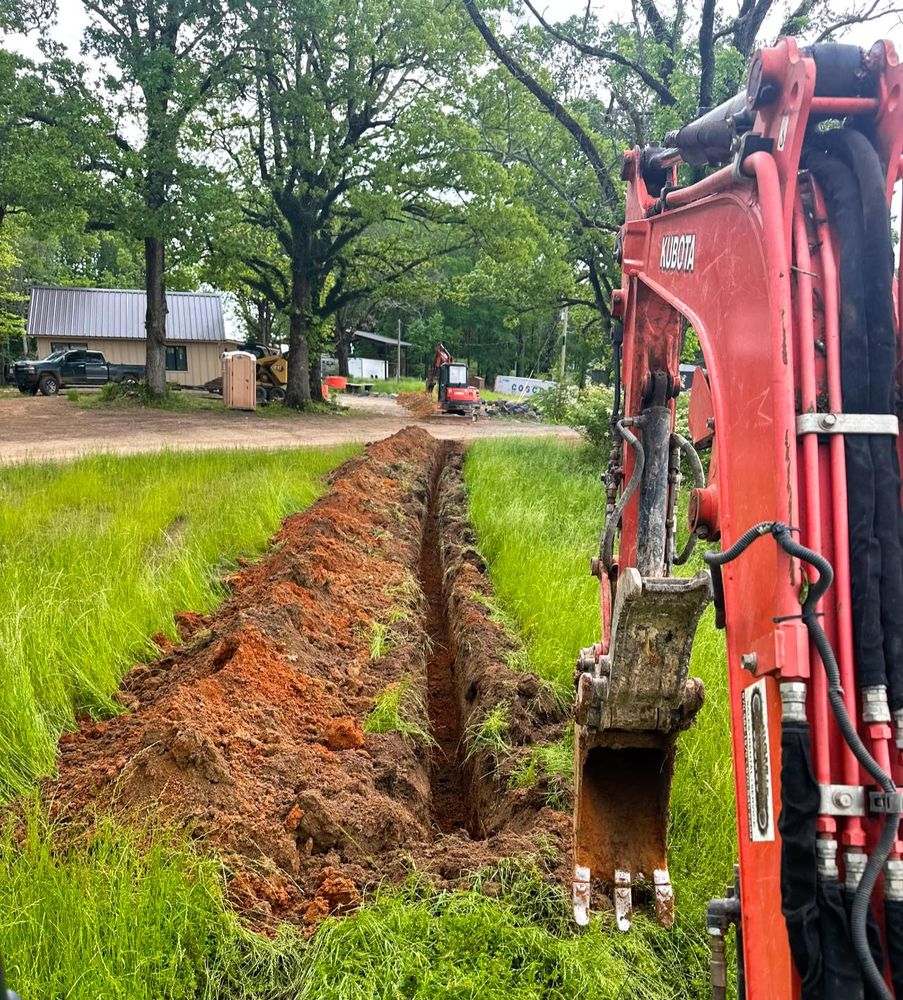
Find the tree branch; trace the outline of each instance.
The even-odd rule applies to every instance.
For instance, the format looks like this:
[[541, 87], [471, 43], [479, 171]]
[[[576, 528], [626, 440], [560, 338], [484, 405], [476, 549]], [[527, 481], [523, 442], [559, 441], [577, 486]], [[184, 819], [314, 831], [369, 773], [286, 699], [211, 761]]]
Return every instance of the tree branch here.
[[614, 210], [618, 208], [620, 200], [601, 155], [587, 132], [571, 115], [562, 104], [542, 87], [503, 47], [486, 23], [473, 0], [464, 0], [464, 5], [473, 22], [491, 50], [517, 81], [526, 87], [551, 115], [568, 130], [593, 168], [605, 202]]
[[634, 72], [659, 98], [664, 105], [671, 106], [678, 102], [668, 87], [639, 64], [616, 51], [585, 43], [563, 32], [551, 24], [540, 14], [531, 0], [524, 0], [524, 3], [545, 30], [556, 39], [574, 48], [583, 54], [615, 63]]

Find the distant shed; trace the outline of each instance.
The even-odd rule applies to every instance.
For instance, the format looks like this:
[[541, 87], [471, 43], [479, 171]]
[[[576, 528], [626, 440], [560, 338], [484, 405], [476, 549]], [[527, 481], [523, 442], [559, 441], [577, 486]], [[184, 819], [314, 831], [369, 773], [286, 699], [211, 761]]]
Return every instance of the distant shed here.
[[[388, 337], [368, 331], [357, 330], [354, 334], [352, 345], [353, 356], [349, 360], [349, 371], [352, 377], [383, 379], [394, 377], [401, 378], [405, 372], [406, 352], [412, 345], [406, 341]], [[401, 362], [399, 371], [399, 353]]]
[[[111, 363], [145, 364], [146, 334], [145, 329], [146, 295], [144, 291], [48, 286], [32, 287], [26, 334], [37, 340], [39, 357], [45, 357], [54, 350], [84, 348], [101, 351]], [[236, 342], [226, 338], [222, 301], [218, 294], [195, 292], [167, 292], [166, 376], [168, 381], [185, 385], [202, 385], [221, 374], [222, 351], [236, 349]]]

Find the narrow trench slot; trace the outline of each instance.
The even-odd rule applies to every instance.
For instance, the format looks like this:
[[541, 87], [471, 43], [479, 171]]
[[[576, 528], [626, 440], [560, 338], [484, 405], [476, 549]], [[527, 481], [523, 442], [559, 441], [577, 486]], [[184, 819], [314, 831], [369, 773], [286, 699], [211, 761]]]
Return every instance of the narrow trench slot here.
[[443, 570], [439, 539], [439, 481], [451, 453], [449, 445], [443, 441], [435, 458], [431, 473], [421, 546], [419, 570], [420, 584], [427, 602], [427, 632], [430, 642], [427, 661], [427, 704], [431, 733], [435, 742], [432, 748], [430, 765], [432, 817], [434, 822], [444, 834], [467, 828], [469, 811], [464, 774], [464, 753], [460, 706], [454, 675], [455, 656], [443, 590]]

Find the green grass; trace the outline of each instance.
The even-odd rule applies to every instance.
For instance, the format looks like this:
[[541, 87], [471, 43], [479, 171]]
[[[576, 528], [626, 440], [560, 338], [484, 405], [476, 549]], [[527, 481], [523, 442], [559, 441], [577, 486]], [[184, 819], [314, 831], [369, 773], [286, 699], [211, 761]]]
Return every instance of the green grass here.
[[389, 629], [386, 623], [378, 622], [374, 622], [371, 627], [370, 634], [369, 655], [371, 660], [376, 660], [382, 657], [388, 651], [389, 645]]
[[0, 740], [0, 797], [28, 790], [34, 778], [52, 772], [58, 737], [82, 711], [101, 716], [116, 710], [111, 697], [123, 672], [137, 660], [155, 653], [148, 637], [161, 630], [173, 635], [173, 615], [180, 610], [210, 611], [224, 595], [218, 579], [240, 555], [258, 555], [284, 515], [307, 506], [323, 491], [322, 475], [359, 449], [346, 447], [327, 450], [177, 454], [126, 457], [96, 456], [67, 464], [19, 465], [0, 470]]
[[408, 378], [381, 380], [351, 378], [347, 380], [352, 384], [366, 384], [372, 386], [371, 392], [382, 394], [395, 394], [405, 392], [425, 392], [425, 379], [419, 378]]
[[511, 783], [513, 787], [530, 787], [543, 778], [547, 784], [546, 802], [550, 807], [559, 809], [563, 807], [568, 789], [572, 787], [574, 768], [574, 729], [571, 723], [560, 740], [535, 745], [527, 757], [511, 775]]
[[332, 400], [312, 399], [302, 412], [285, 406], [280, 400], [258, 405], [254, 411], [227, 409], [221, 397], [216, 398], [185, 390], [169, 389], [163, 398], [157, 399], [149, 396], [140, 385], [133, 395], [119, 395], [119, 386], [111, 383], [111, 392], [87, 392], [71, 389], [66, 392], [66, 398], [81, 408], [89, 410], [130, 410], [147, 408], [177, 412], [197, 412], [214, 413], [228, 417], [252, 413], [259, 418], [295, 418], [313, 414], [344, 415], [347, 411]]
[[427, 712], [424, 702], [416, 688], [412, 679], [408, 678], [389, 686], [376, 697], [374, 707], [363, 723], [364, 733], [375, 733], [379, 734], [395, 732], [410, 740], [416, 740], [428, 745], [433, 745], [435, 741], [428, 731]]
[[488, 560], [497, 602], [525, 641], [534, 670], [568, 698], [572, 698], [572, 673], [579, 649], [595, 641], [599, 629], [597, 581], [589, 575], [589, 558], [597, 553], [604, 508], [604, 495], [597, 479], [601, 470], [587, 449], [526, 439], [478, 441], [470, 449], [465, 470], [472, 514], [482, 554]]
[[559, 929], [564, 905], [563, 897], [553, 899], [549, 907], [557, 917], [550, 928], [546, 913], [536, 901], [548, 901], [548, 891], [539, 878], [521, 874], [510, 887], [496, 881], [489, 882], [493, 895], [472, 891], [438, 894], [415, 882], [404, 891], [387, 890], [354, 918], [326, 927], [313, 939], [305, 985], [298, 1000], [513, 1000], [574, 1000], [591, 997], [600, 1000], [638, 998], [637, 979], [627, 959], [632, 945], [625, 939], [614, 950], [597, 928], [579, 938]]
[[[409, 378], [382, 380], [369, 380], [354, 378], [347, 380], [353, 384], [367, 384], [372, 386], [371, 392], [375, 394], [393, 394], [411, 392], [425, 392], [425, 379]], [[489, 402], [501, 399], [514, 399], [518, 397], [495, 392], [489, 389], [485, 389], [480, 392], [482, 400]]]
[[66, 392], [66, 398], [83, 409], [112, 409], [129, 410], [137, 408], [149, 408], [180, 412], [195, 411], [206, 411], [227, 412], [221, 398], [212, 398], [192, 392], [167, 387], [165, 396], [158, 398], [150, 395], [143, 383], [132, 389], [116, 383], [107, 383], [98, 391], [81, 391], [72, 388]]
[[0, 833], [0, 894], [5, 916], [0, 927], [0, 947], [5, 958], [8, 980], [23, 997], [69, 998], [73, 1000], [195, 998], [206, 981], [205, 962], [211, 936], [226, 933], [228, 920], [222, 902], [222, 874], [214, 858], [201, 858], [183, 846], [170, 846], [161, 840], [146, 841], [139, 833], [103, 821], [87, 844], [56, 850], [50, 827], [39, 809], [30, 813], [20, 840], [10, 821]]
[[500, 702], [469, 724], [464, 734], [464, 742], [467, 760], [482, 752], [488, 752], [499, 758], [509, 755], [511, 751], [511, 745], [506, 739], [510, 726], [510, 711], [507, 703]]
[[[708, 997], [704, 906], [730, 880], [734, 837], [724, 660], [720, 638], [707, 618], [694, 647], [693, 671], [707, 680], [708, 698], [697, 725], [680, 739], [672, 810], [671, 866], [678, 902], [678, 924], [668, 933], [639, 915], [631, 933], [618, 935], [605, 915], [578, 934], [569, 921], [565, 890], [541, 878], [542, 857], [475, 874], [470, 891], [438, 892], [423, 877], [373, 894], [357, 915], [327, 924], [308, 942], [286, 927], [271, 940], [242, 929], [224, 902], [222, 865], [181, 842], [103, 822], [88, 843], [60, 846], [39, 809], [0, 829], [0, 943], [12, 986], [28, 997], [116, 1000], [508, 1000], [679, 1000]], [[322, 488], [318, 476], [354, 449], [325, 452], [245, 453], [92, 458], [61, 466], [19, 466], [0, 471], [0, 775], [6, 795], [52, 767], [56, 734], [84, 707], [103, 715], [122, 670], [151, 650], [146, 637], [170, 624], [176, 609], [211, 609], [221, 597], [217, 578], [239, 554], [256, 554], [283, 514], [306, 505]], [[586, 563], [598, 544], [602, 503], [597, 467], [586, 451], [557, 441], [478, 441], [469, 454], [466, 473], [481, 550], [488, 561], [499, 608], [524, 639], [530, 664], [567, 696], [577, 649], [598, 633], [598, 597]], [[412, 710], [402, 682], [380, 694], [365, 727], [372, 732], [426, 723]], [[534, 768], [546, 776], [567, 774], [567, 737], [533, 749]], [[505, 720], [493, 709], [474, 726], [480, 740], [505, 743]]]
[[[604, 518], [604, 495], [598, 477], [601, 470], [590, 449], [548, 439], [526, 440], [479, 440], [470, 449], [465, 470], [473, 519], [499, 604], [520, 630], [533, 668], [563, 693], [572, 692], [571, 679], [577, 652], [597, 639], [600, 628], [597, 583], [588, 573], [589, 558], [596, 553]], [[695, 726], [679, 738], [670, 832], [670, 869], [677, 899], [677, 923], [670, 933], [639, 920], [630, 936], [640, 961], [657, 964], [661, 986], [650, 998], [707, 997], [707, 941], [703, 922], [707, 899], [722, 895], [732, 876], [735, 847], [733, 788], [724, 645], [709, 610], [703, 620], [694, 645], [691, 673], [704, 679], [708, 696]]]

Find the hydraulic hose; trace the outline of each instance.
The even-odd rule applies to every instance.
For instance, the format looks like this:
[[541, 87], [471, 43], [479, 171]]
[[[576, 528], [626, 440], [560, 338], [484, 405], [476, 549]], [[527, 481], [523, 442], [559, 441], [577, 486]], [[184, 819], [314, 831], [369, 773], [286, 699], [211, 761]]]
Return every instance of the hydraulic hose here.
[[645, 454], [641, 441], [628, 429], [628, 425], [638, 426], [642, 418], [626, 418], [618, 422], [617, 429], [621, 436], [634, 451], [635, 457], [633, 473], [605, 527], [603, 535], [600, 553], [605, 570], [610, 568], [613, 558], [613, 551], [615, 534], [620, 523], [623, 512], [637, 488], [642, 477], [645, 465]]
[[[818, 620], [816, 609], [819, 602], [833, 581], [833, 568], [824, 557], [794, 540], [789, 526], [781, 522], [765, 521], [751, 527], [726, 552], [705, 552], [704, 559], [708, 565], [722, 566], [736, 559], [758, 538], [770, 534], [787, 554], [813, 567], [819, 576], [810, 584], [802, 608], [802, 620], [819, 654], [828, 679], [828, 698], [840, 732], [858, 761], [884, 791], [895, 796], [897, 792], [896, 784], [878, 763], [864, 745], [846, 709], [837, 661], [830, 643]], [[894, 1000], [870, 950], [867, 932], [867, 924], [873, 890], [893, 847], [901, 812], [892, 810], [886, 813], [880, 837], [869, 859], [854, 896], [850, 920], [853, 946], [869, 986], [881, 1000]]]
[[[689, 440], [676, 433], [672, 433], [672, 440], [689, 461], [695, 486], [700, 489], [704, 489], [706, 485], [706, 476], [698, 453]], [[673, 560], [674, 565], [682, 565], [686, 563], [695, 549], [697, 538], [695, 533], [691, 532], [683, 549]]]
[[616, 427], [620, 417], [622, 390], [622, 356], [623, 334], [623, 325], [619, 323], [612, 329], [613, 359], [614, 393], [612, 412], [612, 428]]

